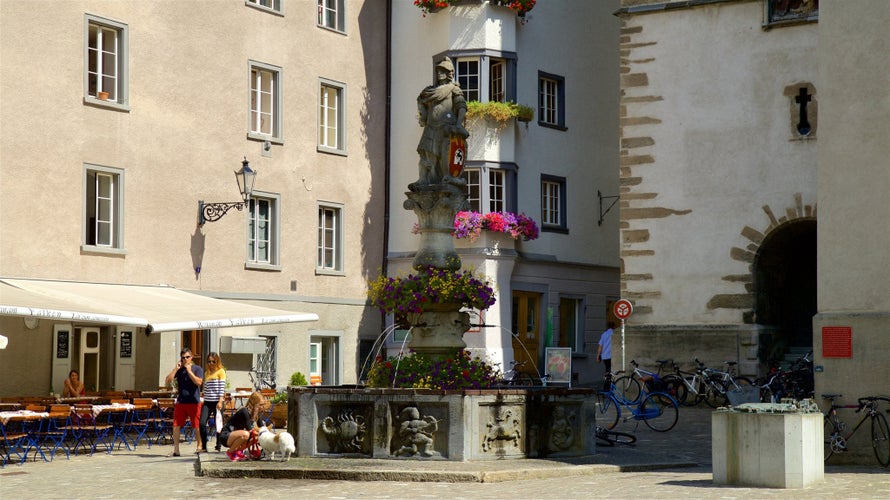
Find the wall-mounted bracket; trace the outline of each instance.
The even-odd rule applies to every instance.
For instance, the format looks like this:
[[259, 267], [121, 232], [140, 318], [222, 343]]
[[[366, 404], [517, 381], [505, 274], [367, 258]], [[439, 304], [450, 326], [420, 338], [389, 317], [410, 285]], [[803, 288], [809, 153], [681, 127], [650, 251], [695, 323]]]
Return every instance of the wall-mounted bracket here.
[[[611, 196], [603, 196], [601, 192], [598, 189], [597, 193], [599, 204], [599, 216], [598, 225], [602, 225], [605, 216], [613, 207], [618, 201], [620, 197], [619, 195]], [[611, 201], [605, 209], [603, 209], [603, 200], [611, 200]]]

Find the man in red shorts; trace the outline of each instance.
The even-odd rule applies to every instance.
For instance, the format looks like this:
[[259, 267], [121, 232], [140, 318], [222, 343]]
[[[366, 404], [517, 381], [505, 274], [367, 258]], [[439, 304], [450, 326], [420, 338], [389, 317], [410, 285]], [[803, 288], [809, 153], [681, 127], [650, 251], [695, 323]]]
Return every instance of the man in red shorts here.
[[[201, 367], [193, 364], [192, 359], [192, 352], [188, 347], [181, 350], [180, 360], [172, 371], [166, 376], [165, 383], [169, 386], [175, 377], [178, 388], [178, 397], [174, 407], [173, 440], [173, 453], [168, 456], [180, 457], [179, 443], [180, 439], [180, 430], [186, 423], [187, 419], [191, 420], [194, 429], [199, 429], [200, 390], [203, 380], [203, 371]], [[197, 449], [201, 449], [200, 436], [196, 431]]]

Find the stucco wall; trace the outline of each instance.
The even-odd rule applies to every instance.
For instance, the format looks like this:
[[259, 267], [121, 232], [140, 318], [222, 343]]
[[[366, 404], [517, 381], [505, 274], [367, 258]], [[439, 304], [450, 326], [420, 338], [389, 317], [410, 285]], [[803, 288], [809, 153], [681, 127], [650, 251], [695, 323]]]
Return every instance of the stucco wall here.
[[[818, 162], [820, 212], [818, 242], [818, 314], [814, 320], [815, 377], [816, 393], [839, 393], [845, 395], [840, 403], [853, 404], [858, 397], [869, 395], [888, 395], [890, 347], [890, 297], [887, 293], [887, 270], [890, 265], [890, 234], [885, 230], [890, 211], [885, 201], [890, 185], [887, 165], [890, 149], [887, 139], [890, 129], [886, 119], [890, 112], [890, 94], [887, 90], [890, 65], [886, 57], [875, 57], [890, 50], [886, 27], [890, 21], [890, 6], [877, 0], [857, 2], [823, 2], [820, 12], [819, 65], [820, 89], [826, 101], [820, 111], [822, 128]], [[827, 327], [847, 327], [850, 334], [850, 357], [826, 357], [822, 354], [837, 354], [836, 346], [823, 346], [823, 329]], [[857, 447], [851, 447], [853, 457], [838, 457], [831, 460], [856, 460], [868, 464], [874, 463], [870, 448], [861, 441]], [[854, 418], [843, 415], [851, 424]]]
[[622, 296], [636, 302], [630, 324], [740, 324], [753, 308], [751, 265], [761, 239], [783, 221], [816, 217], [816, 132], [804, 139], [793, 132], [791, 114], [793, 96], [786, 95], [788, 87], [815, 82], [814, 104], [820, 101], [815, 49], [816, 24], [805, 24], [769, 30], [762, 30], [762, 2], [718, 2], [705, 6], [622, 16], [621, 179], [621, 216]]

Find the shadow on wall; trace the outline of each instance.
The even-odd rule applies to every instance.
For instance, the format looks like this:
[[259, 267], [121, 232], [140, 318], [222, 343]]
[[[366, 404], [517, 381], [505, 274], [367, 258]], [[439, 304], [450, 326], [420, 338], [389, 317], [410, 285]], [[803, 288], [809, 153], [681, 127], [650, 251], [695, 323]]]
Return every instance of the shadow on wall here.
[[193, 264], [193, 268], [195, 273], [195, 279], [198, 280], [200, 275], [204, 252], [205, 250], [205, 236], [200, 227], [196, 227], [195, 233], [191, 235], [190, 252]]

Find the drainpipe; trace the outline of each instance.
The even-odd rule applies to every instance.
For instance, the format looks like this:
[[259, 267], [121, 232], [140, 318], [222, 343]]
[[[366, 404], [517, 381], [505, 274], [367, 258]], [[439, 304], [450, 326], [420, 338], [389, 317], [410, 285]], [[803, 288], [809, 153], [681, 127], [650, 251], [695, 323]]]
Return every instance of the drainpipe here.
[[[381, 269], [384, 276], [388, 275], [388, 258], [390, 223], [390, 192], [391, 164], [391, 104], [392, 80], [391, 76], [392, 60], [392, 0], [388, 0], [386, 8], [386, 45], [385, 49], [386, 81], [385, 88], [386, 96], [385, 119], [385, 140], [384, 149], [385, 157], [384, 180], [384, 201], [385, 207], [384, 211], [383, 246], [382, 262]], [[385, 314], [381, 312], [381, 316], [385, 322]]]

